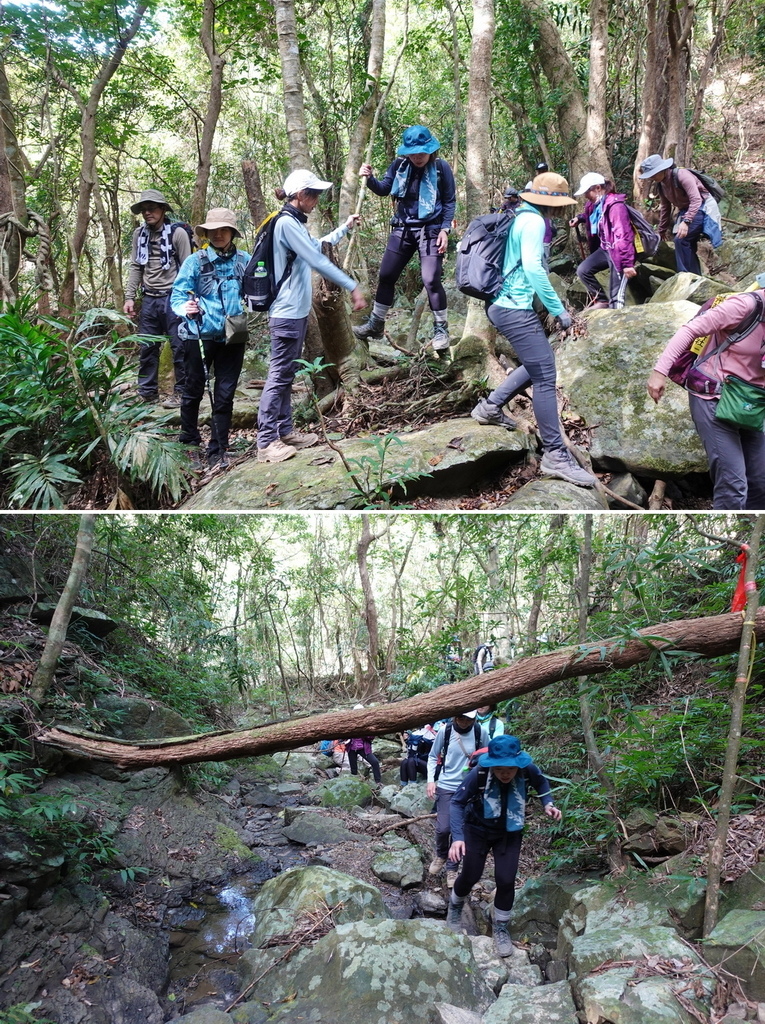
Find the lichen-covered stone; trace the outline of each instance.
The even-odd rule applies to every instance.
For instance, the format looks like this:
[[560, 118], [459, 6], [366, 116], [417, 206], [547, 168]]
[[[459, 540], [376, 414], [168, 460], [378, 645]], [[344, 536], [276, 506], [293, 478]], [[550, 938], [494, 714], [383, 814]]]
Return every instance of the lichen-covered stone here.
[[380, 879], [405, 889], [422, 883], [424, 875], [424, 870], [420, 854], [413, 846], [407, 843], [405, 849], [390, 849], [376, 855], [371, 864], [372, 871]]
[[674, 333], [698, 312], [698, 306], [688, 301], [651, 303], [626, 309], [597, 311], [589, 316], [587, 334], [566, 340], [557, 356], [559, 382], [576, 412], [594, 427], [590, 455], [600, 468], [618, 472], [626, 471], [648, 477], [682, 476], [707, 470], [706, 455], [691, 421], [686, 392], [669, 381], [662, 401], [657, 406], [646, 392], [646, 384], [653, 365]]
[[761, 273], [765, 267], [765, 235], [748, 235], [738, 234], [733, 237], [727, 236], [722, 245], [716, 252], [716, 258], [722, 269], [729, 273], [739, 282], [749, 275]]
[[344, 773], [336, 777], [325, 781], [316, 790], [316, 798], [323, 807], [337, 807], [349, 809], [355, 806], [365, 806], [371, 802], [373, 794], [371, 786], [360, 776]]
[[498, 507], [520, 510], [600, 510], [609, 508], [606, 500], [595, 488], [583, 488], [555, 478], [542, 478], [530, 482], [515, 492], [509, 500]]
[[296, 816], [290, 825], [283, 829], [283, 835], [292, 842], [304, 845], [334, 845], [346, 842], [369, 842], [369, 836], [363, 833], [351, 832], [340, 822], [328, 816], [310, 811]]
[[700, 306], [710, 298], [732, 291], [731, 286], [704, 276], [686, 272], [682, 272], [675, 275], [665, 281], [651, 297], [650, 302], [667, 302], [689, 300]]
[[427, 787], [424, 783], [411, 783], [404, 787], [396, 790], [389, 798], [389, 808], [405, 817], [413, 817], [430, 813], [433, 807], [433, 798], [427, 796]]
[[559, 983], [531, 988], [521, 985], [506, 985], [502, 990], [496, 1002], [484, 1016], [484, 1024], [578, 1024], [579, 1020], [569, 987], [565, 981]]
[[704, 956], [711, 965], [724, 964], [726, 972], [740, 977], [743, 991], [751, 1000], [765, 1001], [765, 911], [743, 910], [731, 910], [717, 925], [704, 942]]
[[[593, 975], [580, 980], [575, 987], [587, 1021], [606, 1020], [615, 1024], [692, 1024], [701, 1019], [707, 1019], [709, 1012], [709, 994], [711, 990], [711, 981], [709, 977], [702, 979], [702, 986], [707, 992], [707, 999], [698, 999], [684, 978], [650, 977], [635, 984], [635, 968], [619, 968]], [[683, 1008], [673, 994], [681, 989], [684, 996], [696, 1009], [700, 1016], [694, 1016]]]
[[630, 960], [653, 956], [679, 959], [689, 958], [696, 964], [699, 960], [688, 945], [681, 940], [672, 928], [649, 924], [634, 926], [626, 922], [625, 924], [592, 928], [588, 926], [584, 934], [576, 936], [572, 941], [569, 962], [570, 972], [577, 977], [581, 977], [608, 960]]

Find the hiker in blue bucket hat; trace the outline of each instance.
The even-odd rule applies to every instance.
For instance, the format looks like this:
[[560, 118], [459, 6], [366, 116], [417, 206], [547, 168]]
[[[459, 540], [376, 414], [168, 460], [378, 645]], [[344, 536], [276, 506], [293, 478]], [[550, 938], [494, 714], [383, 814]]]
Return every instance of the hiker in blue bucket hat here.
[[459, 933], [465, 899], [482, 876], [488, 853], [493, 852], [496, 888], [493, 910], [493, 936], [495, 952], [501, 957], [511, 956], [514, 950], [509, 927], [524, 826], [528, 783], [540, 797], [546, 816], [557, 822], [561, 821], [562, 813], [554, 804], [549, 782], [526, 751], [522, 750], [520, 740], [514, 735], [500, 735], [491, 740], [486, 751], [478, 757], [476, 766], [467, 776], [451, 800], [450, 820], [452, 839], [449, 858], [455, 862], [462, 859], [462, 867], [452, 889], [447, 915], [447, 927]]
[[442, 282], [443, 262], [456, 205], [456, 191], [453, 173], [448, 163], [436, 155], [441, 145], [426, 126], [415, 125], [405, 130], [395, 158], [381, 180], [373, 176], [372, 165], [364, 163], [359, 172], [374, 195], [394, 197], [397, 201], [395, 212], [391, 220], [391, 233], [381, 262], [373, 308], [367, 322], [352, 329], [359, 339], [377, 339], [383, 336], [386, 317], [394, 302], [396, 284], [415, 253], [419, 253], [422, 279], [434, 319], [432, 346], [434, 352], [448, 354], [449, 344], [447, 298]]

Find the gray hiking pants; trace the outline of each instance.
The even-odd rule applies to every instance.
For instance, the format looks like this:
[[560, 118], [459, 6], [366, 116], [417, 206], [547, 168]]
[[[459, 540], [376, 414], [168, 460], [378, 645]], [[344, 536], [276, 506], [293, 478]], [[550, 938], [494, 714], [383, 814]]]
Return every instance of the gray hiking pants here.
[[689, 392], [689, 407], [694, 424], [706, 451], [713, 484], [713, 509], [718, 510], [765, 510], [765, 433], [743, 428], [715, 419], [715, 411], [718, 403], [717, 399], [705, 399]]

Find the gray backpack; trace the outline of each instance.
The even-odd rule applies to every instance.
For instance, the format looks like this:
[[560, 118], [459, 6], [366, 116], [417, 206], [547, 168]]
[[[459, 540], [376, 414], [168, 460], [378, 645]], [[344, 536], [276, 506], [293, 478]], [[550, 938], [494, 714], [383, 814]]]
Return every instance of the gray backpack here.
[[508, 234], [516, 216], [512, 209], [477, 217], [471, 221], [457, 248], [455, 275], [457, 287], [467, 295], [487, 301], [492, 301], [500, 294], [505, 278], [502, 271]]

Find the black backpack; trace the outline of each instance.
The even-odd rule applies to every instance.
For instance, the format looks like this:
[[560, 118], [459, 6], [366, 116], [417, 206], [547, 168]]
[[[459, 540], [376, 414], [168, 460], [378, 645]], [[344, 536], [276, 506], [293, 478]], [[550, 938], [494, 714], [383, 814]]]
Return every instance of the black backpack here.
[[274, 230], [279, 217], [289, 213], [283, 209], [268, 215], [258, 228], [258, 232], [254, 243], [250, 260], [245, 269], [242, 281], [242, 298], [246, 309], [250, 312], [264, 312], [269, 310], [276, 298], [280, 289], [291, 273], [296, 256], [294, 252], [288, 250], [285, 270], [278, 282], [275, 277], [274, 262]]
[[[457, 288], [467, 295], [490, 302], [499, 295], [505, 280], [503, 270], [506, 242], [516, 215], [512, 209], [477, 217], [471, 221], [457, 247], [455, 274]], [[511, 270], [512, 274], [520, 263]]]
[[[180, 228], [184, 230], [189, 239], [192, 254], [199, 249], [199, 245], [192, 227], [188, 222], [172, 222], [171, 243], [172, 245], [172, 237], [174, 236], [176, 229]], [[178, 267], [180, 267], [181, 261], [174, 246], [173, 247], [173, 255]]]
[[[690, 168], [684, 168], [687, 170], [697, 178], [697, 179], [712, 196], [718, 202], [724, 198], [726, 194], [715, 178], [705, 172], [700, 171]], [[674, 167], [672, 172], [674, 177], [675, 184], [679, 186], [678, 175], [678, 168]]]
[[[442, 748], [438, 756], [438, 762], [435, 770], [434, 777], [437, 780], [445, 763], [452, 731], [452, 724], [451, 722], [445, 726], [444, 743]], [[477, 749], [481, 739], [481, 726], [476, 721], [474, 724], [474, 744]]]

